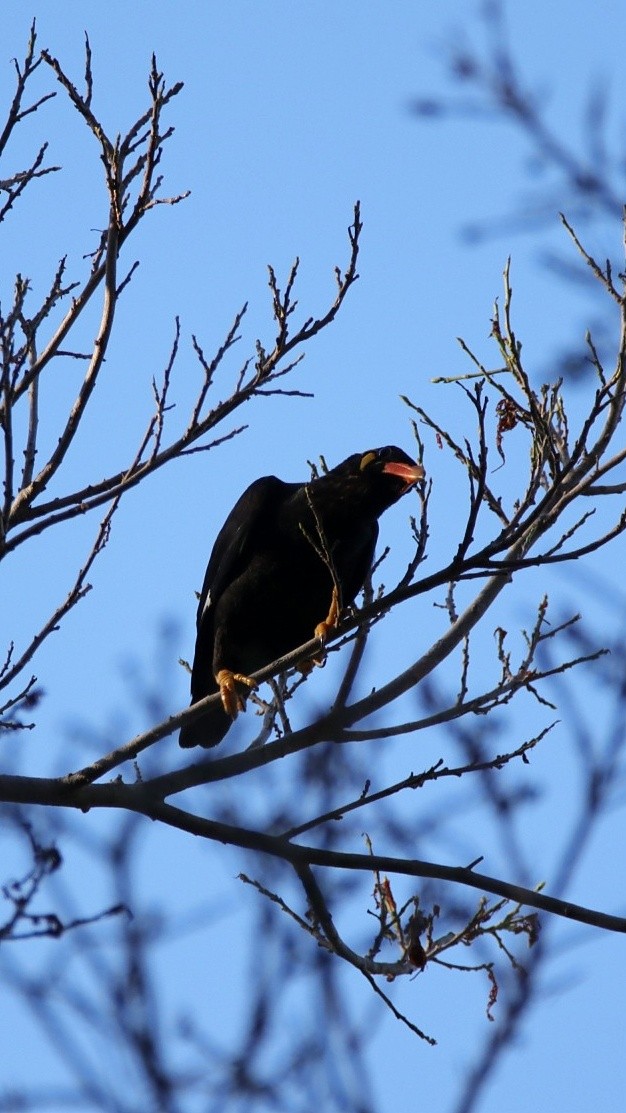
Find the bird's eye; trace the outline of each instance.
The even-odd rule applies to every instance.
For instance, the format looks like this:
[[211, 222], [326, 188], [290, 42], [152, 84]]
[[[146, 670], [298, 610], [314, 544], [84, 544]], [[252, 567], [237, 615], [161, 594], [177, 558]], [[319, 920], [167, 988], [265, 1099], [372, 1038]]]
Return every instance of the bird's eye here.
[[371, 451], [364, 455], [361, 459], [359, 467], [361, 471], [368, 467], [372, 463], [377, 459], [377, 452]]

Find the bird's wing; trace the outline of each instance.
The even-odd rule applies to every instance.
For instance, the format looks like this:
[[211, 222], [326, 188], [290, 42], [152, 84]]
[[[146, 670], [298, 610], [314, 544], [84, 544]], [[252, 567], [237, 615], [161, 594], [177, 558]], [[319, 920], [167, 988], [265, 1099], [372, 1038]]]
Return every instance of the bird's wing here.
[[229, 514], [215, 541], [206, 571], [197, 613], [197, 623], [199, 628], [205, 614], [246, 564], [254, 552], [261, 530], [268, 525], [267, 519], [274, 516], [276, 509], [287, 495], [299, 485], [286, 483], [273, 476], [265, 476], [252, 483], [241, 496]]

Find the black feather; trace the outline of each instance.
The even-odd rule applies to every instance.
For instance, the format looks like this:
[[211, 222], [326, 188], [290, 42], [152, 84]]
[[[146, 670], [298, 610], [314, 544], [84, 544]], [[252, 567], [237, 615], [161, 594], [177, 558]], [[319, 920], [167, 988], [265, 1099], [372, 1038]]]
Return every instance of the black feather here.
[[[378, 517], [422, 476], [424, 471], [399, 448], [389, 447], [351, 456], [327, 474], [304, 484], [286, 483], [273, 476], [258, 479], [242, 495], [227, 518], [215, 542], [205, 576], [197, 616], [197, 636], [191, 683], [192, 703], [219, 689], [215, 677], [222, 669], [248, 676], [313, 637], [316, 626], [327, 618], [335, 585], [342, 608], [351, 604], [362, 587], [372, 563], [378, 532]], [[222, 739], [232, 722], [219, 701], [200, 718], [181, 730], [179, 745], [211, 747]], [[404, 469], [403, 476], [386, 468]]]

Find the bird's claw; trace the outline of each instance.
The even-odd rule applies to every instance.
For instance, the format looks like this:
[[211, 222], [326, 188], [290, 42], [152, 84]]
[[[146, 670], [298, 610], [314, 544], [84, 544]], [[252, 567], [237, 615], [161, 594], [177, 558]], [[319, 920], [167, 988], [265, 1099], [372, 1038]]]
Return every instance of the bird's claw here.
[[322, 655], [317, 657], [309, 657], [299, 662], [296, 667], [303, 677], [306, 677], [310, 674], [314, 667], [321, 667], [325, 664], [325, 659]]
[[339, 598], [336, 584], [333, 588], [331, 602], [329, 612], [326, 618], [315, 627], [314, 636], [322, 641], [324, 645], [329, 635], [338, 625], [340, 613]]
[[[339, 597], [337, 587], [333, 586], [330, 608], [326, 619], [316, 625], [314, 632], [314, 636], [319, 639], [324, 647], [330, 633], [337, 627], [340, 615]], [[304, 677], [308, 676], [314, 667], [322, 667], [325, 662], [325, 657], [323, 654], [307, 658], [299, 663], [296, 667]]]
[[245, 701], [237, 688], [237, 683], [245, 684], [251, 690], [256, 689], [257, 685], [251, 678], [239, 673], [235, 673], [227, 669], [222, 669], [214, 676], [219, 687], [222, 704], [227, 715], [234, 720], [240, 711], [245, 711]]

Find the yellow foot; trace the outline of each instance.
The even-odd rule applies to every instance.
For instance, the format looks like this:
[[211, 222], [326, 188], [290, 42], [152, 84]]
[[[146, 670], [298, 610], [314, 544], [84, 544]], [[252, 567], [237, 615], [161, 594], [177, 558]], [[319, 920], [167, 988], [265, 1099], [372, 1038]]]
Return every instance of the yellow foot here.
[[336, 585], [333, 588], [331, 602], [329, 612], [327, 618], [321, 622], [315, 627], [314, 636], [318, 638], [324, 643], [327, 639], [330, 632], [335, 629], [338, 624], [340, 612], [338, 591]]
[[219, 687], [222, 703], [226, 714], [235, 719], [240, 711], [245, 710], [245, 701], [237, 689], [237, 682], [247, 685], [251, 690], [257, 687], [256, 683], [251, 679], [243, 674], [235, 673], [227, 669], [222, 669], [216, 674], [215, 679]]
[[300, 662], [295, 666], [304, 678], [310, 674], [314, 667], [322, 667], [324, 663], [324, 656], [314, 657], [308, 658]]
[[[314, 631], [314, 636], [319, 639], [324, 645], [330, 633], [338, 626], [340, 614], [339, 596], [337, 587], [333, 586], [331, 601], [329, 612], [325, 620], [317, 624]], [[298, 664], [297, 667], [303, 676], [308, 676], [314, 667], [322, 667], [325, 662], [325, 658], [323, 654], [319, 656], [308, 658]]]

